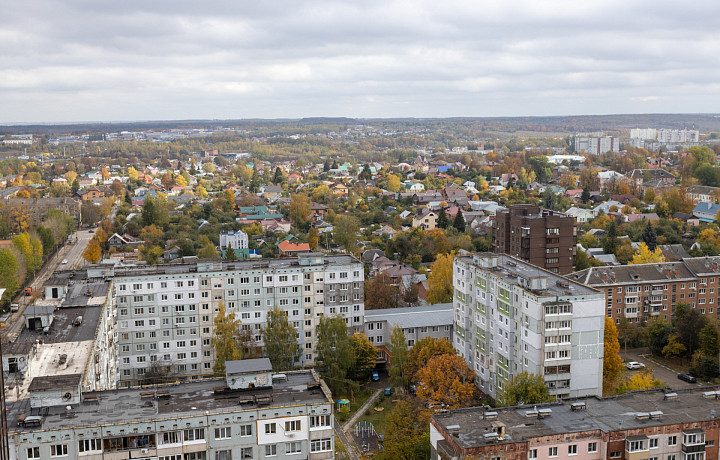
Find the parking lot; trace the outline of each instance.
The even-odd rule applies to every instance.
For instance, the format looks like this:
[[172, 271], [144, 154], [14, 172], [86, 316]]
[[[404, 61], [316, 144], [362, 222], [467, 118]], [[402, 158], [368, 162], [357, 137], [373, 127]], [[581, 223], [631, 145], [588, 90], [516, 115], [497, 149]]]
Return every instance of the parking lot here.
[[[648, 359], [649, 351], [645, 349], [629, 350], [626, 353], [621, 350], [621, 355], [625, 361], [635, 361], [643, 364], [653, 372], [654, 377], [661, 380], [668, 386], [673, 389], [696, 388], [703, 385], [700, 383], [687, 383], [677, 378], [677, 374], [684, 373]], [[627, 370], [631, 374], [636, 372], [640, 372], [640, 370]]]

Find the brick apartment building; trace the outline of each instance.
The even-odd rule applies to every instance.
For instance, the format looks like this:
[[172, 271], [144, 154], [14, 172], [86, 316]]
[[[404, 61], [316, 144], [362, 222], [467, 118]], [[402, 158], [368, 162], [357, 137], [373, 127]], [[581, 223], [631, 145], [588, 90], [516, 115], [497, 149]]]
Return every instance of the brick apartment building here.
[[719, 406], [718, 391], [694, 390], [672, 392], [660, 390], [639, 392], [608, 398], [589, 398], [534, 406], [530, 405], [488, 410], [489, 406], [460, 409], [433, 415], [430, 424], [431, 460], [499, 459], [503, 460], [550, 459], [598, 460], [613, 459], [638, 460], [706, 460], [718, 458], [719, 427], [720, 421], [716, 417]]
[[495, 253], [504, 253], [521, 259], [555, 273], [565, 275], [573, 272], [576, 260], [576, 246], [577, 232], [574, 218], [563, 213], [540, 208], [534, 205], [518, 204], [503, 210], [498, 210], [493, 226]]
[[628, 318], [630, 322], [643, 323], [653, 317], [659, 317], [667, 321], [671, 319], [677, 303], [686, 303], [704, 315], [720, 318], [718, 307], [720, 300], [720, 257], [685, 258], [680, 261], [652, 264], [594, 267], [568, 275], [568, 279], [588, 285], [604, 292], [606, 299], [607, 315], [619, 323], [621, 318]]

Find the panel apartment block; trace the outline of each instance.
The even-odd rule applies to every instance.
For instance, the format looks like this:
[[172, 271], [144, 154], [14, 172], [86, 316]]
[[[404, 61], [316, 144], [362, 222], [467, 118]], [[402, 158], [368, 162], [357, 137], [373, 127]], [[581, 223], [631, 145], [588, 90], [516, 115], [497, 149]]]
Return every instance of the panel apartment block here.
[[[13, 402], [8, 407], [11, 458], [18, 460], [74, 459], [97, 460], [153, 459], [172, 460], [219, 460], [296, 459], [324, 460], [334, 458], [333, 403], [330, 392], [314, 371], [296, 371], [274, 376], [272, 385], [242, 390], [227, 389], [226, 380], [216, 379], [137, 389], [127, 389], [83, 394], [61, 404], [32, 409], [28, 400]], [[56, 379], [49, 384], [62, 386], [63, 382]]]
[[575, 270], [576, 256], [577, 231], [574, 218], [563, 213], [540, 208], [532, 205], [521, 204], [511, 206], [504, 210], [498, 210], [493, 225], [495, 252], [507, 254], [519, 258], [537, 266], [559, 274], [568, 274]]
[[515, 375], [524, 371], [542, 376], [553, 395], [562, 397], [602, 395], [603, 342], [604, 338], [604, 298], [601, 292], [509, 256], [486, 253], [455, 257], [453, 278], [454, 290], [454, 346], [475, 372], [477, 385], [481, 391], [494, 398], [500, 395], [504, 385]]
[[677, 303], [685, 303], [698, 311], [703, 315], [718, 318], [720, 314], [718, 307], [720, 300], [720, 257], [685, 258], [681, 261], [656, 264], [643, 264], [607, 267], [595, 267], [570, 274], [567, 278], [595, 287], [605, 293], [606, 307], [606, 314], [618, 324], [623, 316], [631, 322], [644, 323], [655, 316], [667, 321], [671, 320]]

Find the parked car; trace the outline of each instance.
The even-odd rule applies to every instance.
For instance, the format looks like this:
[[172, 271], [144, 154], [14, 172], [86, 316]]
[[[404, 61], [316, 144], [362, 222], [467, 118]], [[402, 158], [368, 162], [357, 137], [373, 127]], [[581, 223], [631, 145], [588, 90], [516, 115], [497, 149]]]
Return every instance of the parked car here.
[[372, 371], [372, 381], [379, 381], [380, 379], [378, 371]]
[[393, 388], [391, 387], [386, 387], [384, 390], [384, 396], [391, 396], [393, 392]]
[[626, 365], [627, 369], [631, 370], [635, 370], [644, 368], [646, 366], [642, 363], [633, 361], [626, 363]]
[[688, 374], [678, 374], [678, 379], [682, 380], [689, 383], [696, 383], [697, 381], [696, 377], [693, 376]]

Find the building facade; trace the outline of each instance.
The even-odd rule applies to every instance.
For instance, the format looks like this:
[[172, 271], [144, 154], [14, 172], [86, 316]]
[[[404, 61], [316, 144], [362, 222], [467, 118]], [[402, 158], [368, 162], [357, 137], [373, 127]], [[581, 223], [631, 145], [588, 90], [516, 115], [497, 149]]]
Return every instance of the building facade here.
[[534, 205], [520, 204], [497, 211], [493, 226], [495, 252], [507, 254], [519, 258], [539, 267], [544, 268], [555, 273], [564, 274], [573, 273], [576, 261], [577, 230], [574, 218], [563, 213], [540, 208]]
[[248, 235], [239, 229], [237, 232], [226, 232], [220, 233], [219, 240], [219, 244], [221, 249], [247, 249], [249, 246], [249, 242]]
[[618, 324], [622, 318], [626, 318], [631, 322], [644, 323], [655, 316], [670, 322], [677, 303], [686, 303], [703, 315], [716, 318], [720, 317], [718, 306], [720, 302], [720, 257], [685, 258], [680, 261], [655, 264], [642, 264], [619, 266], [594, 267], [571, 274], [567, 278], [593, 287], [605, 293], [606, 314]]
[[553, 395], [560, 397], [572, 397], [601, 395], [604, 333], [604, 297], [600, 291], [565, 278], [503, 254], [478, 253], [455, 258], [453, 275], [454, 295], [454, 346], [475, 372], [477, 386], [484, 393], [494, 398], [500, 395], [506, 382], [523, 371], [542, 376]]
[[364, 318], [364, 333], [374, 345], [378, 351], [377, 363], [384, 363], [391, 359], [390, 343], [391, 339], [391, 333], [394, 327], [400, 327], [405, 335], [407, 346], [411, 347], [418, 341], [428, 337], [453, 341], [453, 303], [448, 303], [410, 307], [366, 310]]
[[720, 421], [716, 417], [714, 406], [718, 395], [716, 389], [705, 391], [690, 390], [674, 392], [660, 390], [632, 393], [607, 399], [593, 398], [541, 405], [491, 409], [480, 407], [456, 410], [430, 417], [431, 460], [474, 460], [478, 459], [525, 460], [567, 459], [588, 460], [622, 459], [629, 460], [702, 460], [717, 459], [720, 430]]
[[268, 311], [277, 306], [286, 311], [289, 319], [299, 333], [299, 342], [303, 351], [300, 365], [311, 365], [315, 363], [316, 329], [322, 316], [340, 315], [344, 318], [351, 333], [362, 330], [364, 313], [364, 272], [361, 263], [350, 255], [325, 256], [318, 253], [309, 253], [292, 258], [225, 262], [215, 259], [202, 259], [195, 263], [109, 269], [108, 275], [114, 277], [118, 314], [119, 377], [121, 387], [141, 382], [149, 372], [183, 378], [198, 378], [212, 375], [215, 359], [213, 346], [214, 322], [220, 303], [224, 303], [227, 312], [234, 313], [242, 322], [241, 328], [250, 331], [258, 345], [263, 346], [261, 328], [265, 323]]
[[84, 393], [67, 386], [71, 382], [52, 377], [32, 386], [37, 394], [49, 392], [52, 385], [65, 393], [56, 401], [45, 400], [43, 407], [33, 407], [32, 398], [9, 404], [11, 458], [18, 460], [73, 459], [97, 460], [107, 459], [215, 460], [300, 459], [321, 460], [334, 459], [333, 404], [330, 392], [314, 371], [297, 371], [276, 375], [268, 374], [260, 369], [255, 376], [242, 375], [260, 384], [253, 388], [234, 388], [227, 380], [217, 379], [138, 389], [126, 389], [107, 392]]
[[657, 132], [657, 142], [669, 144], [690, 143], [699, 143], [699, 131], [685, 129], [681, 130], [677, 129], [659, 129]]
[[585, 153], [597, 155], [611, 151], [614, 152], [619, 153], [620, 150], [619, 145], [619, 139], [614, 137], [607, 136], [603, 137], [575, 137], [575, 152], [579, 153], [584, 151]]

